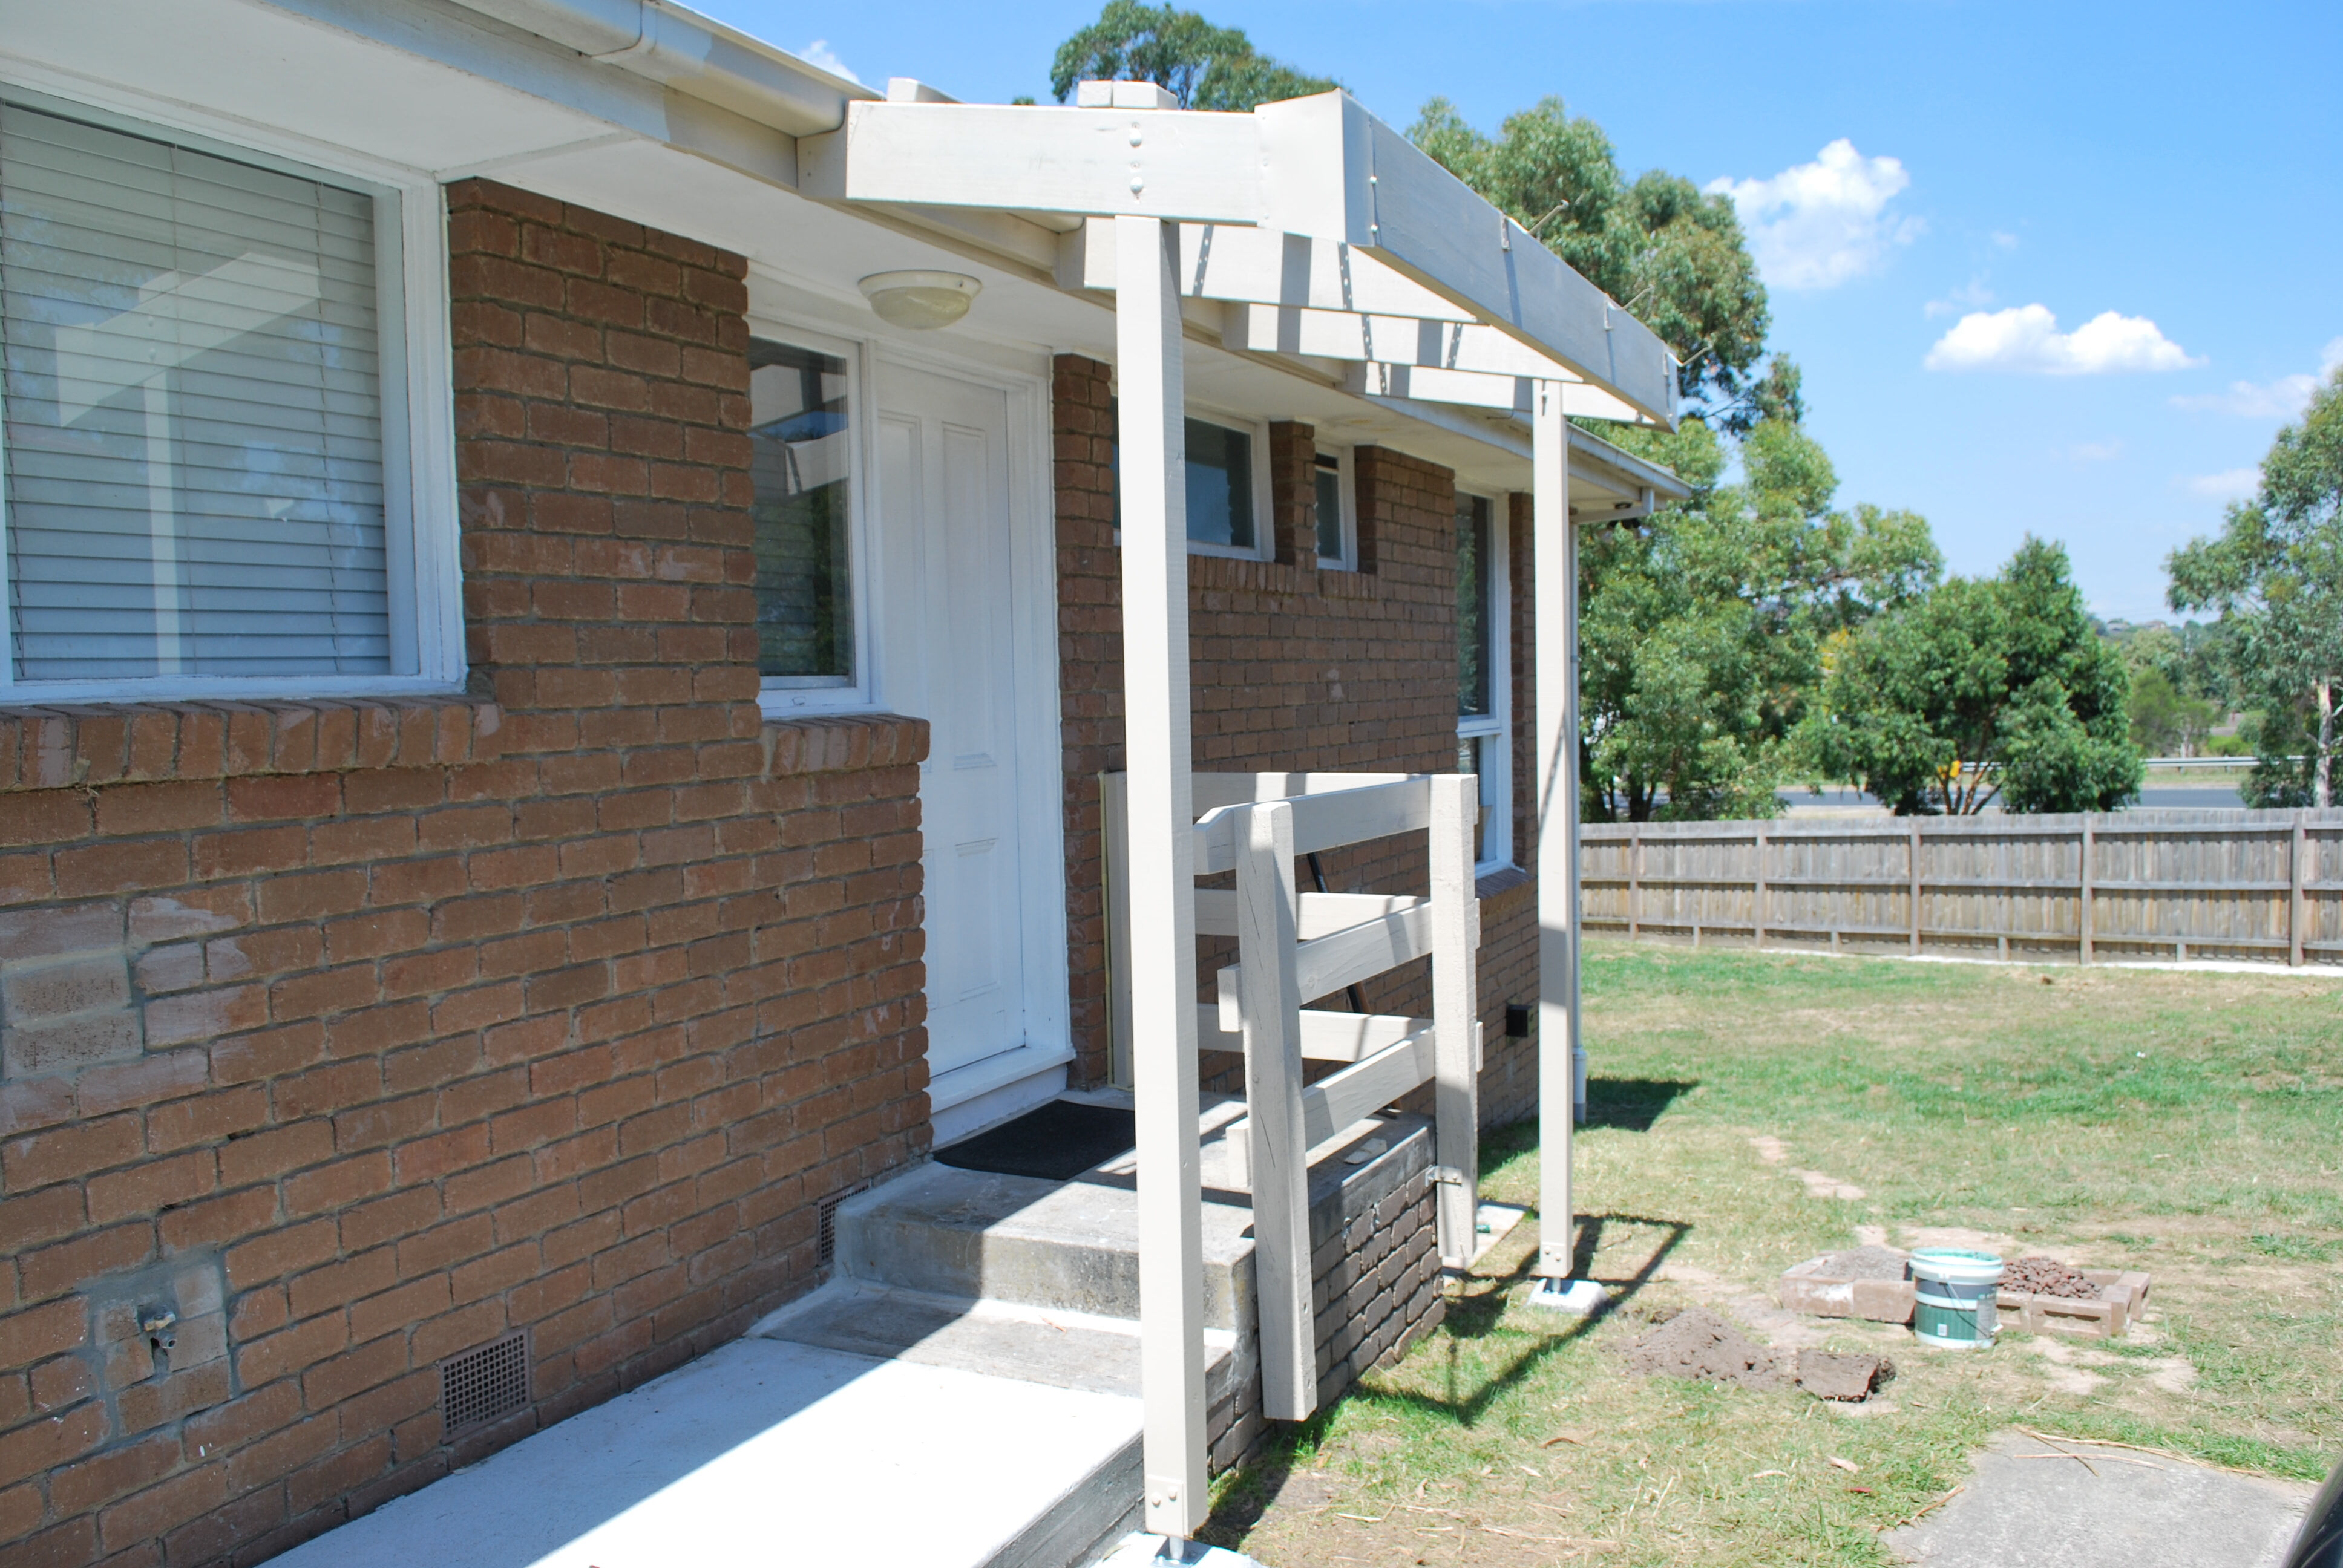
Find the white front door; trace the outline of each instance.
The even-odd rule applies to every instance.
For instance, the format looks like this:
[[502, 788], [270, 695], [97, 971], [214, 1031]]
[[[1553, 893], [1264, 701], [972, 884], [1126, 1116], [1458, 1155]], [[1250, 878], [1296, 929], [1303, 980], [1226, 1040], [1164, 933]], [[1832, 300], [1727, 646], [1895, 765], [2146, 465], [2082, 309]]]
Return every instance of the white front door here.
[[877, 432], [886, 704], [892, 709], [929, 720], [931, 742], [921, 781], [930, 1077], [940, 1101], [950, 1097], [950, 1081], [997, 1080], [984, 1066], [1028, 1045], [1030, 1031], [1021, 826], [1019, 636], [1054, 636], [1054, 626], [1021, 628], [1015, 622], [1008, 397], [1003, 391], [930, 369], [885, 363], [880, 367]]

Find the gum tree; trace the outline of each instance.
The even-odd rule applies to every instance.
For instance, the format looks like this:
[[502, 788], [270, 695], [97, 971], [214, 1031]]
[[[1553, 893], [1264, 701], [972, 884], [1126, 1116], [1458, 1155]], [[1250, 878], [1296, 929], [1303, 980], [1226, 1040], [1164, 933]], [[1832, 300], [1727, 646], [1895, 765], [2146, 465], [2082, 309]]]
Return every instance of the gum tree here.
[[2170, 602], [2177, 610], [2216, 609], [2232, 632], [2227, 649], [2237, 686], [2264, 709], [2258, 763], [2245, 788], [2251, 804], [2333, 806], [2338, 691], [2343, 681], [2343, 368], [2316, 390], [2300, 423], [2281, 428], [2262, 465], [2260, 491], [2253, 499], [2230, 506], [2219, 535], [2195, 540], [2169, 557]]

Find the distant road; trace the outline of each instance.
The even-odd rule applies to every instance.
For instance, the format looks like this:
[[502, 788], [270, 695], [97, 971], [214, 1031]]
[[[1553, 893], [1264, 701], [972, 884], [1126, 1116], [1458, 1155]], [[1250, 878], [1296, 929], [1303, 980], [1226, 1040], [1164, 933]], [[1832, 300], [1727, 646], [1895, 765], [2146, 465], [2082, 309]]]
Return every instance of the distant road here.
[[[2207, 783], [2170, 784], [2152, 782], [2144, 787], [2137, 807], [2147, 809], [2244, 809], [2244, 803], [2235, 786]], [[1875, 797], [1851, 788], [1826, 789], [1818, 795], [1802, 786], [1777, 791], [1786, 811], [1795, 815], [1865, 815], [1885, 809]], [[2002, 810], [1997, 799], [1986, 807], [1989, 813]]]

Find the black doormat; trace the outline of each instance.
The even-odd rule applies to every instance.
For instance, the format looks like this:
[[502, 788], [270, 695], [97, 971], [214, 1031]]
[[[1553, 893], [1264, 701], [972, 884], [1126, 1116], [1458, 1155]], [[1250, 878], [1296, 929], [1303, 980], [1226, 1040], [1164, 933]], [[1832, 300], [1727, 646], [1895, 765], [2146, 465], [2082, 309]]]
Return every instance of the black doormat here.
[[938, 1163], [966, 1170], [1065, 1181], [1135, 1147], [1135, 1118], [1131, 1110], [1062, 1101], [1052, 1101], [1017, 1119], [940, 1150], [933, 1155]]

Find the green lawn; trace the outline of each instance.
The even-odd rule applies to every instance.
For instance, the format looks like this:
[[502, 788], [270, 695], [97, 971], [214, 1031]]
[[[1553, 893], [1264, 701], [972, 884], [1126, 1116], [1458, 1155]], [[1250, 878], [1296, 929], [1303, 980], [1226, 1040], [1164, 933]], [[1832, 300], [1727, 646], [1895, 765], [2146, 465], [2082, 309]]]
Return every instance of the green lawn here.
[[[2127, 1441], [2288, 1477], [2316, 1479], [2343, 1442], [2343, 979], [1816, 959], [1591, 941], [1584, 983], [1594, 1125], [1578, 1141], [1580, 1246], [1620, 1298], [1610, 1315], [1582, 1327], [1520, 1305], [1535, 1242], [1534, 1216], [1483, 1262], [1439, 1332], [1254, 1465], [1222, 1481], [1212, 1536], [1279, 1568], [1341, 1563], [1888, 1563], [1876, 1534], [1945, 1495], [1986, 1433], [2007, 1425]], [[2082, 1266], [2147, 1269], [2156, 1281], [2146, 1323], [2114, 1342], [2010, 1332], [1985, 1353], [1926, 1352], [1899, 1329], [1786, 1319], [1766, 1289], [1788, 1263], [1858, 1241], [1865, 1230], [1896, 1243], [1974, 1238], [2011, 1256], [2038, 1251]], [[1625, 1377], [1616, 1352], [1664, 1310], [1698, 1302], [1774, 1338], [1825, 1330], [1832, 1348], [1887, 1350], [1903, 1375], [1859, 1414], [1808, 1398]], [[1527, 1129], [1484, 1150], [1486, 1196], [1534, 1205], [1539, 1152]]]

